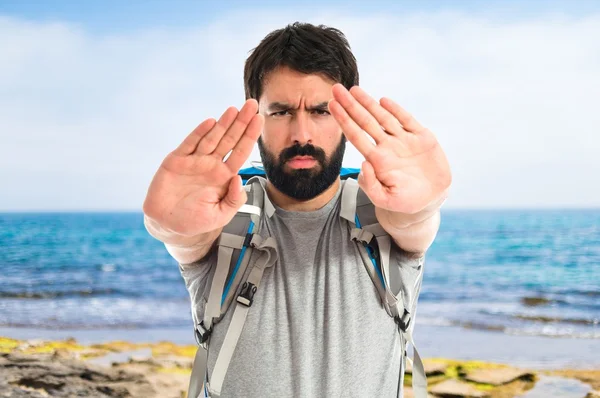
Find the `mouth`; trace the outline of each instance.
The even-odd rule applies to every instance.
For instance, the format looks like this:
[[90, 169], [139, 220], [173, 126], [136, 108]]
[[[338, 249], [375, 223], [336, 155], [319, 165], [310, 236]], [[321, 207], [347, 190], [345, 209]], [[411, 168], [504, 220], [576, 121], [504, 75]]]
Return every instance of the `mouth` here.
[[317, 162], [313, 157], [307, 156], [298, 156], [291, 159], [286, 162], [289, 167], [293, 169], [310, 168], [314, 166]]

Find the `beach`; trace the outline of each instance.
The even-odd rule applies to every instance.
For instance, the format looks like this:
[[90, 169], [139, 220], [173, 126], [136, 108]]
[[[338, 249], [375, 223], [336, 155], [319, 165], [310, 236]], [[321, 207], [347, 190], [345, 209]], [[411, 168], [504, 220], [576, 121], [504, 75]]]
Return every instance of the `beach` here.
[[[73, 396], [79, 394], [102, 397], [185, 397], [195, 348], [188, 330], [177, 329], [145, 330], [75, 330], [43, 331], [32, 329], [2, 328], [0, 342], [0, 373], [4, 375], [0, 385], [0, 396], [10, 397]], [[424, 327], [414, 331], [420, 352], [424, 356], [429, 382], [429, 390], [432, 397], [514, 397], [533, 398], [540, 397], [573, 398], [594, 397], [595, 391], [600, 390], [600, 342], [596, 339], [572, 339], [524, 336], [510, 336], [501, 333], [468, 330], [450, 327]], [[405, 397], [411, 397], [410, 367], [407, 371]]]

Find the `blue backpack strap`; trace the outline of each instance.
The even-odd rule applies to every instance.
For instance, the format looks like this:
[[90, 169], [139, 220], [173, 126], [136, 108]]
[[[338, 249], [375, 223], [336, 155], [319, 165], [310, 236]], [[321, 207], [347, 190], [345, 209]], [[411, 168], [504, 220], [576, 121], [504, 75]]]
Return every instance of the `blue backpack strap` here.
[[349, 222], [351, 237], [356, 243], [366, 268], [380, 296], [381, 301], [388, 315], [392, 317], [398, 326], [401, 339], [403, 356], [400, 371], [400, 382], [398, 388], [398, 397], [402, 397], [405, 364], [404, 359], [406, 351], [406, 344], [410, 343], [414, 348], [413, 387], [415, 398], [427, 398], [427, 382], [422, 360], [414, 344], [412, 333], [414, 322], [411, 324], [423, 275], [422, 258], [417, 259], [418, 263], [416, 279], [413, 275], [409, 275], [397, 264], [390, 264], [390, 260], [392, 248], [392, 238], [381, 226], [376, 217], [375, 208], [366, 194], [360, 188], [356, 180], [347, 178], [342, 190], [342, 202], [340, 216]]
[[206, 389], [208, 347], [213, 326], [221, 320], [228, 310], [235, 298], [248, 292], [240, 291], [241, 283], [250, 271], [251, 259], [255, 250], [263, 240], [258, 233], [260, 227], [264, 200], [264, 193], [259, 181], [250, 181], [245, 187], [248, 197], [246, 203], [238, 211], [232, 220], [224, 227], [217, 244], [217, 262], [214, 274], [205, 295], [206, 303], [202, 320], [196, 320], [195, 329], [196, 342], [199, 346], [195, 359], [188, 393], [189, 397], [196, 397]]

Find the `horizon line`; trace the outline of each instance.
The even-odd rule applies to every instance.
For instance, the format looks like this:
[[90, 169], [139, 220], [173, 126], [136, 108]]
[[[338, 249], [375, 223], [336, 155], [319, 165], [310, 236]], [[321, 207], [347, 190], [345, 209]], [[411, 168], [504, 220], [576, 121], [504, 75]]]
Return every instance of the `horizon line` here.
[[[513, 206], [509, 207], [495, 206], [485, 207], [487, 206], [454, 206], [442, 207], [441, 211], [558, 211], [562, 210], [566, 211], [585, 210], [600, 210], [600, 205], [590, 206], [577, 206], [561, 205], [559, 206], [538, 207], [526, 206]], [[67, 214], [88, 213], [103, 214], [116, 213], [143, 214], [143, 210], [131, 209], [30, 209], [26, 210], [20, 209], [14, 210], [0, 209], [0, 215], [9, 214]]]

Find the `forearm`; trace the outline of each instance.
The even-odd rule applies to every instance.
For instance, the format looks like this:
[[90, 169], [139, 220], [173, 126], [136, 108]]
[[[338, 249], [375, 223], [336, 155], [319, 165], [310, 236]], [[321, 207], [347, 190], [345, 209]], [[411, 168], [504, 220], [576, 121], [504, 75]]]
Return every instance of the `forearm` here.
[[418, 222], [402, 227], [395, 227], [389, 223], [380, 223], [384, 229], [388, 232], [400, 248], [408, 252], [418, 254], [422, 254], [426, 252], [433, 242], [438, 232], [441, 218], [439, 210], [423, 221]]
[[203, 258], [210, 250], [215, 241], [221, 233], [221, 229], [193, 236], [184, 236], [161, 227], [159, 223], [144, 214], [144, 224], [149, 234], [158, 240], [164, 243], [167, 250], [173, 258], [182, 264], [188, 264]]
[[425, 253], [434, 241], [440, 226], [441, 219], [440, 208], [447, 196], [445, 192], [439, 199], [435, 201], [420, 212], [413, 214], [408, 214], [393, 212], [379, 208], [375, 209], [377, 218], [382, 227], [389, 233], [399, 247], [408, 252], [419, 254]]

